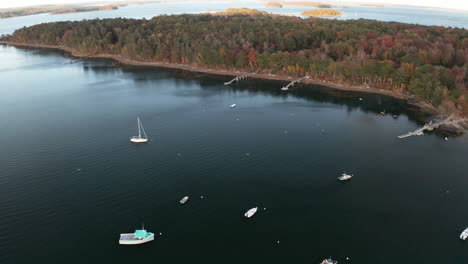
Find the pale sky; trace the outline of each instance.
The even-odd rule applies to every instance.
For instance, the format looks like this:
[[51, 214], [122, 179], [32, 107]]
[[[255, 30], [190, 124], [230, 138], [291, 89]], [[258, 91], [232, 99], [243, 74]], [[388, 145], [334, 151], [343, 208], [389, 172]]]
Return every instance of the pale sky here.
[[[412, 5], [432, 7], [449, 8], [468, 10], [468, 0], [312, 0], [315, 2], [329, 2], [333, 3], [348, 2], [354, 2], [381, 3], [385, 3], [407, 5]], [[0, 0], [0, 8], [16, 7], [37, 5], [46, 4], [61, 4], [66, 3], [89, 2], [116, 2], [120, 0], [53, 0]], [[291, 1], [308, 1], [306, 0], [288, 0]], [[242, 2], [249, 2], [247, 1], [239, 1]]]

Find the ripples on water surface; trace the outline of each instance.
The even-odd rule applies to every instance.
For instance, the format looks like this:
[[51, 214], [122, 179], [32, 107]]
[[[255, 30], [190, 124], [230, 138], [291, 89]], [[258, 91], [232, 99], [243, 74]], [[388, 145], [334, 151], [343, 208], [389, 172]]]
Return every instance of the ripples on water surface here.
[[[403, 102], [379, 95], [340, 92], [316, 86], [300, 86], [287, 93], [280, 92], [283, 82], [251, 80], [229, 87], [222, 85], [229, 77], [154, 68], [119, 66], [107, 60], [86, 60], [68, 65], [62, 52], [0, 46], [0, 107], [0, 213], [0, 263], [119, 263], [142, 262], [180, 263], [188, 261], [216, 262], [231, 256], [243, 262], [274, 263], [319, 263], [324, 257], [331, 256], [343, 263], [468, 263], [467, 245], [457, 238], [468, 223], [467, 136], [446, 140], [434, 134], [399, 141], [396, 136], [421, 126], [414, 120], [419, 114]], [[142, 221], [149, 230], [159, 234], [154, 242], [138, 247], [118, 246], [119, 233], [133, 231]], [[136, 133], [136, 116], [141, 118], [151, 142], [146, 145], [131, 145], [127, 139]], [[344, 171], [357, 175], [351, 182], [340, 184], [335, 179]], [[258, 205], [261, 210], [247, 222], [243, 217], [244, 211]], [[398, 119], [377, 114], [383, 110], [401, 115]], [[183, 208], [178, 202], [185, 194], [191, 197]], [[227, 106], [233, 103], [239, 105], [234, 110]]]

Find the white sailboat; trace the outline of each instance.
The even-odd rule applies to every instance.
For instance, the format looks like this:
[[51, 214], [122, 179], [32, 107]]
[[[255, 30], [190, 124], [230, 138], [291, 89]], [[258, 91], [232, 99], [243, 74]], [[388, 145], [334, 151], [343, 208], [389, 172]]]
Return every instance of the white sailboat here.
[[[138, 136], [134, 136], [131, 138], [130, 139], [131, 142], [136, 143], [146, 143], [148, 140], [147, 136], [145, 132], [141, 122], [138, 116], [137, 120], [138, 132]], [[143, 132], [144, 137], [142, 137], [142, 133], [140, 132]]]

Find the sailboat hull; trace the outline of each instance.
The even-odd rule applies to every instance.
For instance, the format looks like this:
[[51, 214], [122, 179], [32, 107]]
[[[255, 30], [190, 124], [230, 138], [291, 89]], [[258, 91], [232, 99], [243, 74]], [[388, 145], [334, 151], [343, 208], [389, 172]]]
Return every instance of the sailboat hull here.
[[131, 138], [130, 141], [134, 143], [147, 143], [148, 139], [142, 138]]

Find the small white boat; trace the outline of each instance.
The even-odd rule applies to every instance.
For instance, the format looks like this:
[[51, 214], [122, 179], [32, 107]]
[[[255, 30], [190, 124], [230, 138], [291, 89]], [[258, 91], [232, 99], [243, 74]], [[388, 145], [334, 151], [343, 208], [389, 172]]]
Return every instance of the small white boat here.
[[189, 197], [187, 196], [184, 197], [180, 200], [180, 204], [184, 204], [188, 201]]
[[[148, 140], [147, 136], [145, 132], [141, 122], [138, 116], [137, 120], [138, 132], [138, 136], [134, 136], [131, 138], [130, 139], [131, 142], [136, 143], [146, 143]], [[144, 137], [143, 138], [141, 132], [143, 132]]]
[[350, 179], [354, 176], [352, 175], [348, 175], [350, 174], [343, 173], [339, 178], [338, 176], [338, 180], [341, 181], [345, 181]]
[[253, 216], [257, 211], [258, 207], [254, 207], [256, 208], [253, 208], [249, 210], [244, 214], [245, 216], [245, 217], [249, 218]]
[[143, 229], [141, 230], [137, 230], [133, 233], [128, 233], [120, 234], [119, 244], [124, 245], [134, 245], [146, 243], [154, 240], [154, 234]]
[[282, 91], [286, 91], [290, 88], [286, 87], [282, 87], [281, 89]]
[[448, 138], [447, 137], [444, 138], [447, 142]]
[[392, 115], [393, 118], [398, 118], [398, 115]]
[[386, 113], [382, 111], [382, 112], [379, 113], [382, 115], [386, 115]]
[[326, 259], [325, 259], [320, 263], [323, 264], [338, 264], [338, 261], [333, 260], [330, 258]]
[[234, 108], [238, 105], [235, 104], [232, 104], [228, 107], [233, 108]]
[[466, 228], [460, 235], [460, 239], [465, 240], [468, 238], [468, 228]]

